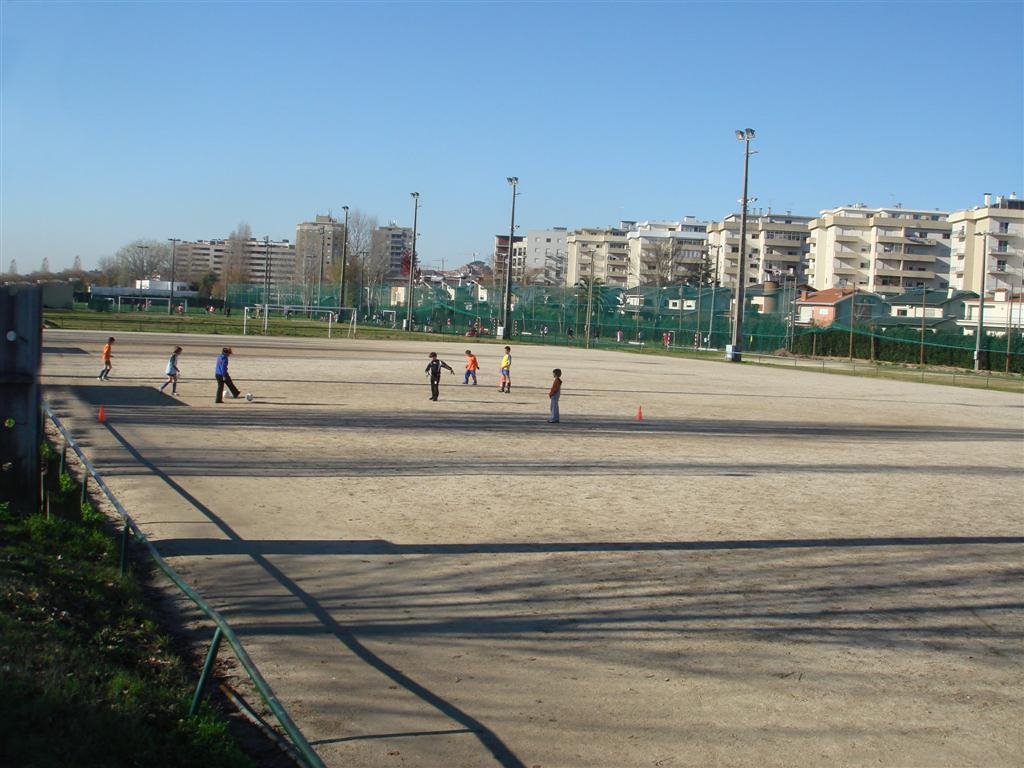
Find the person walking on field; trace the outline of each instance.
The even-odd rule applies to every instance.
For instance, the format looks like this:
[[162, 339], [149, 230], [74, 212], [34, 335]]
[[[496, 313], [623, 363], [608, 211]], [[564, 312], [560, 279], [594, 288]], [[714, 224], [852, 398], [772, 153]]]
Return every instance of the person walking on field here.
[[115, 341], [115, 337], [108, 337], [108, 339], [102, 350], [101, 356], [102, 358], [103, 366], [97, 378], [100, 380], [109, 380], [109, 373], [112, 368], [112, 364], [111, 360], [112, 356], [112, 346]]
[[559, 423], [559, 401], [562, 383], [561, 376], [561, 369], [556, 369], [553, 369], [553, 381], [549, 391], [550, 409], [550, 415], [548, 423]]
[[434, 351], [429, 354], [429, 361], [425, 369], [430, 381], [431, 393], [430, 400], [437, 401], [439, 396], [439, 385], [441, 377], [441, 368], [447, 369], [454, 376], [454, 370], [446, 363], [438, 359]]
[[506, 393], [510, 393], [511, 387], [510, 369], [512, 360], [510, 346], [504, 346], [504, 354], [502, 358], [500, 372], [500, 384], [499, 391]]
[[165, 372], [167, 379], [159, 388], [160, 392], [164, 391], [168, 384], [172, 384], [172, 395], [176, 394], [176, 389], [178, 381], [179, 370], [178, 365], [178, 357], [182, 350], [181, 346], [177, 346], [169, 357]]
[[221, 354], [218, 356], [215, 369], [215, 377], [217, 381], [217, 385], [215, 403], [222, 403], [224, 389], [226, 386], [231, 393], [233, 398], [238, 399], [240, 392], [233, 382], [228, 371], [229, 357], [232, 353], [231, 347], [224, 347]]
[[464, 384], [468, 384], [471, 377], [473, 385], [477, 385], [477, 372], [479, 369], [479, 365], [476, 356], [471, 353], [470, 349], [465, 350], [466, 360], [466, 366], [464, 378]]

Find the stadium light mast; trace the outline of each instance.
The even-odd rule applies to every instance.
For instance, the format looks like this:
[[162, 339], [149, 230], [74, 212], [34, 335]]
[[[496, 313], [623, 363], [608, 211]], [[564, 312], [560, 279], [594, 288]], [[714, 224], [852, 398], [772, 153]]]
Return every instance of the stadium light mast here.
[[518, 177], [511, 176], [506, 179], [512, 190], [511, 223], [505, 269], [505, 292], [502, 322], [502, 338], [507, 340], [511, 336], [509, 323], [511, 310], [511, 284], [512, 258], [515, 223], [515, 207], [518, 181]]
[[339, 292], [339, 322], [341, 319], [341, 311], [345, 304], [345, 284], [347, 260], [347, 256], [349, 217], [349, 206], [345, 205], [341, 207], [345, 214], [343, 248]]
[[982, 252], [980, 262], [981, 266], [979, 292], [979, 303], [975, 335], [976, 337], [974, 355], [974, 372], [980, 372], [982, 340], [984, 333], [984, 312], [986, 276], [988, 253], [988, 237], [989, 233], [987, 230], [974, 235], [983, 238]]
[[172, 243], [172, 258], [171, 271], [170, 290], [168, 306], [168, 315], [171, 315], [173, 310], [172, 307], [174, 300], [175, 277], [176, 259], [176, 243], [181, 240], [178, 238], [171, 238], [167, 239]]
[[735, 302], [735, 314], [733, 323], [731, 343], [726, 355], [726, 359], [733, 362], [741, 362], [742, 353], [742, 327], [745, 297], [745, 287], [746, 275], [745, 262], [746, 256], [745, 245], [748, 199], [749, 158], [751, 154], [750, 143], [755, 137], [755, 131], [751, 127], [743, 130], [735, 130], [736, 139], [745, 142], [744, 157], [744, 173], [742, 199], [741, 226], [739, 252], [739, 263], [737, 277], [737, 286]]
[[412, 192], [410, 194], [414, 201], [414, 221], [412, 241], [409, 263], [409, 273], [407, 303], [407, 308], [406, 329], [411, 333], [413, 329], [413, 292], [416, 258], [416, 245], [417, 233], [419, 192]]

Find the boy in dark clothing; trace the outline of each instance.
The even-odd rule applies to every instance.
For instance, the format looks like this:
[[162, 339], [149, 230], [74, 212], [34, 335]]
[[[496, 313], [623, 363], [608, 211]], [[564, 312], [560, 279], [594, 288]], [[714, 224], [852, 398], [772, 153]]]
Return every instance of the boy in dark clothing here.
[[446, 363], [438, 359], [436, 352], [432, 352], [428, 354], [430, 359], [425, 369], [430, 380], [431, 394], [430, 400], [437, 401], [439, 396], [439, 384], [441, 377], [441, 368], [447, 369], [454, 376], [454, 370]]

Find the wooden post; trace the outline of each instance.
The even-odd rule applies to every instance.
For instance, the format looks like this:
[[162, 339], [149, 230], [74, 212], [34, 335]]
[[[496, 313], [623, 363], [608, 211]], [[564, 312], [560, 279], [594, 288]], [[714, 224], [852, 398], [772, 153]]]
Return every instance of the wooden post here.
[[42, 296], [40, 287], [23, 284], [13, 284], [0, 287], [0, 500], [10, 501], [11, 510], [25, 514], [39, 510], [41, 502], [39, 484], [39, 449], [42, 439], [39, 376], [41, 357], [42, 319]]

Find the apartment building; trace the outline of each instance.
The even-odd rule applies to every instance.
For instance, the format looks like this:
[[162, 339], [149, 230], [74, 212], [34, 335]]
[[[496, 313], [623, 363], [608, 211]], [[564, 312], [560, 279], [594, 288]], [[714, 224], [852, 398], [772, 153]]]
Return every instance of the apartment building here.
[[[556, 227], [551, 229], [529, 230], [525, 238], [521, 282], [527, 284], [552, 285], [564, 285], [567, 256], [567, 227]], [[516, 279], [516, 253], [514, 248], [513, 255], [513, 279]]]
[[[494, 235], [494, 243], [492, 269], [496, 285], [504, 286], [507, 260], [509, 253], [509, 235]], [[515, 236], [512, 241], [512, 284], [522, 284], [524, 276], [527, 249], [524, 236]]]
[[567, 237], [566, 286], [574, 286], [582, 280], [597, 280], [606, 285], [625, 287], [628, 279], [629, 261], [628, 229], [629, 223], [623, 222], [619, 227], [595, 228], [584, 228], [573, 231]]
[[806, 280], [818, 290], [847, 286], [887, 295], [901, 294], [911, 288], [945, 290], [950, 283], [950, 256], [951, 228], [947, 212], [905, 209], [899, 206], [888, 208], [869, 208], [862, 203], [823, 211], [807, 225], [810, 235]]
[[299, 223], [296, 228], [296, 278], [300, 280], [320, 277], [321, 273], [325, 274], [328, 267], [341, 261], [344, 247], [345, 224], [328, 215], [316, 215], [313, 221]]
[[[795, 215], [789, 212], [775, 213], [756, 210], [747, 216], [745, 256], [746, 260], [745, 273], [747, 285], [755, 285], [769, 280], [778, 281], [790, 278], [797, 283], [811, 281], [805, 270], [810, 248], [808, 225], [815, 217]], [[736, 213], [708, 225], [708, 249], [716, 279], [723, 286], [736, 287], [739, 268], [741, 214]]]
[[665, 285], [687, 282], [694, 282], [700, 279], [707, 250], [707, 225], [693, 217], [685, 217], [678, 221], [622, 222], [623, 227], [627, 229], [627, 288], [649, 285]]
[[272, 288], [291, 283], [295, 277], [296, 246], [287, 240], [275, 241], [267, 239], [260, 240], [253, 238], [245, 241], [237, 241], [229, 239], [216, 239], [179, 242], [176, 247], [176, 270], [179, 275], [188, 275], [191, 280], [199, 280], [204, 273], [212, 272], [219, 277], [223, 275], [226, 262], [230, 260], [232, 249], [241, 244], [243, 250], [241, 265], [234, 279], [250, 285], [263, 286], [269, 281]]
[[403, 270], [403, 261], [412, 251], [412, 243], [413, 233], [412, 228], [398, 226], [394, 220], [387, 225], [374, 229], [371, 234], [371, 254], [375, 262], [386, 265], [386, 276], [392, 278], [402, 276]]
[[[990, 195], [985, 194], [984, 205], [951, 213], [948, 218], [952, 231], [950, 284], [957, 289], [979, 292], [983, 289], [987, 293], [1001, 288], [1011, 292], [1020, 292], [1024, 275], [1024, 200], [1018, 200], [1015, 194], [996, 197], [994, 204]], [[987, 234], [987, 253], [983, 253]]]

